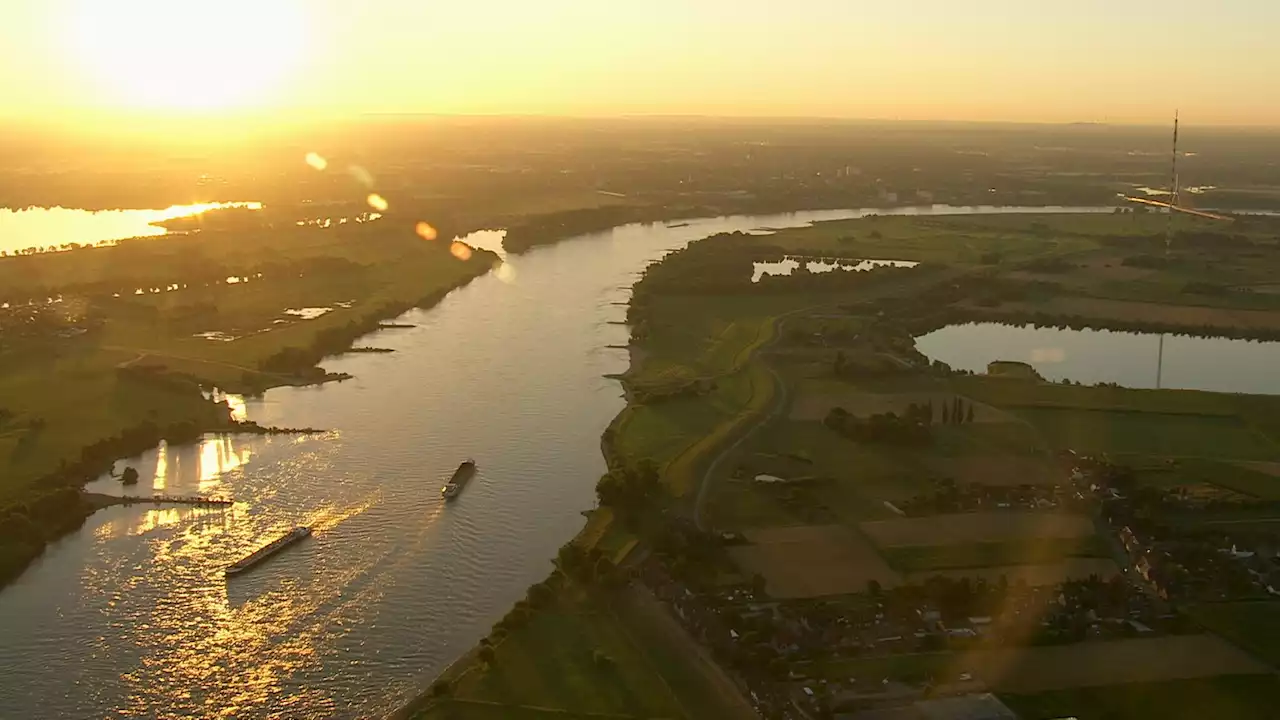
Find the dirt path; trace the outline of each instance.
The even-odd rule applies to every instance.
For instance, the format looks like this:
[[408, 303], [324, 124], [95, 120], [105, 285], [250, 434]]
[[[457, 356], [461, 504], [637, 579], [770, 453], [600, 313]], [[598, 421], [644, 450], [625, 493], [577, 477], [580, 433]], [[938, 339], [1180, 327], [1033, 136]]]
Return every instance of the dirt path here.
[[[703, 513], [713, 478], [724, 460], [755, 434], [761, 428], [769, 423], [786, 409], [788, 388], [771, 366], [766, 363], [761, 363], [769, 375], [772, 386], [772, 404], [768, 410], [738, 434], [736, 439], [718, 452], [701, 476], [694, 507], [694, 523], [700, 530], [704, 530]], [[757, 354], [770, 347], [782, 336], [787, 316], [777, 318], [777, 326], [770, 340], [756, 348], [753, 354]], [[744, 367], [750, 358], [744, 358]], [[792, 315], [804, 311], [793, 311]]]
[[666, 607], [646, 588], [634, 583], [626, 593], [624, 601], [634, 622], [628, 624], [642, 631], [653, 633], [671, 645], [679, 648], [684, 656], [690, 659], [689, 668], [697, 671], [706, 687], [713, 691], [726, 715], [721, 716], [731, 720], [759, 720], [759, 716], [738, 686], [715, 661], [704, 646], [690, 635], [672, 616]]

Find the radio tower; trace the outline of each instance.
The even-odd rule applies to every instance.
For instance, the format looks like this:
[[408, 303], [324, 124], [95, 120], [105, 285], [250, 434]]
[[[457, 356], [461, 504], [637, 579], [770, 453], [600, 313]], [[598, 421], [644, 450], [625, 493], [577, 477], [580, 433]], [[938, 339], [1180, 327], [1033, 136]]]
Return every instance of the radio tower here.
[[1170, 197], [1169, 203], [1168, 220], [1166, 228], [1165, 247], [1166, 258], [1170, 255], [1172, 234], [1175, 211], [1179, 206], [1179, 194], [1180, 190], [1177, 166], [1178, 160], [1178, 141], [1179, 111], [1175, 110], [1172, 141]]

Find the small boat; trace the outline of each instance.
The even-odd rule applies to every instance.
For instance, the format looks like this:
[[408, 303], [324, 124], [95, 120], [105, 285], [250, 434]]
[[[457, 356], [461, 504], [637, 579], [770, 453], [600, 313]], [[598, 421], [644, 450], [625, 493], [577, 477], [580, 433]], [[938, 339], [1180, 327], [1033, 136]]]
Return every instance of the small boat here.
[[471, 459], [467, 459], [459, 465], [446, 485], [441, 488], [441, 495], [447, 500], [455, 498], [475, 473], [476, 467], [475, 461]]
[[304, 526], [298, 526], [261, 548], [226, 568], [225, 574], [229, 576], [242, 573], [254, 567], [285, 548], [311, 535], [311, 528]]

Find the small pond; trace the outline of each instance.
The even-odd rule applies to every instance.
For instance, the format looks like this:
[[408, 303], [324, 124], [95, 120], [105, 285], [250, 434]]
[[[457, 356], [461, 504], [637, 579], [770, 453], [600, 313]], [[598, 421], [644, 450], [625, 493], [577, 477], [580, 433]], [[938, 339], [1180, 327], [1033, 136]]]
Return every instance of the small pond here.
[[807, 271], [814, 273], [830, 272], [837, 269], [848, 271], [863, 272], [882, 267], [900, 267], [909, 268], [918, 266], [917, 262], [898, 260], [858, 259], [849, 258], [789, 255], [778, 261], [753, 263], [752, 283], [758, 283], [764, 275], [790, 275], [803, 265]]

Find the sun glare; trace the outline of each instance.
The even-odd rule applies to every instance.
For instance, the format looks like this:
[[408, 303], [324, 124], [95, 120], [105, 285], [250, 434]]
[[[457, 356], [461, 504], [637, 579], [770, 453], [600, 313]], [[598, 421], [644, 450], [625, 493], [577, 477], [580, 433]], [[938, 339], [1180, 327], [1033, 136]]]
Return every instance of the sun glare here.
[[222, 0], [214, 2], [187, 0], [77, 0], [74, 17], [68, 28], [75, 51], [107, 103], [131, 109], [182, 111], [211, 111], [260, 106], [271, 103], [285, 88], [285, 83], [300, 65], [307, 35], [302, 0]]

